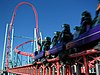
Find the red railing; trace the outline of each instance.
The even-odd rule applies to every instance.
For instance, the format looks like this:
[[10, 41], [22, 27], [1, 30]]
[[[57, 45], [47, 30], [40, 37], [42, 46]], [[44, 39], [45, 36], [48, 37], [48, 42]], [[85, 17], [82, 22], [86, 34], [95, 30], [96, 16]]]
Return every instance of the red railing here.
[[[74, 64], [72, 64], [73, 62], [62, 64], [62, 61], [58, 60], [60, 59], [56, 57], [57, 58], [47, 59], [47, 61], [43, 61], [47, 63], [44, 63], [40, 61], [39, 61], [34, 64], [32, 64], [24, 66], [17, 67], [9, 69], [6, 71], [13, 73], [23, 75], [42, 75], [40, 74], [45, 75], [72, 75], [72, 67], [70, 67]], [[81, 59], [79, 58], [80, 56], [83, 60], [83, 64], [81, 61], [82, 64], [80, 65], [82, 65], [80, 70], [81, 70], [80, 75], [81, 75], [81, 73], [85, 73], [85, 75], [89, 75], [89, 65], [94, 59], [90, 61], [86, 59], [89, 59], [85, 56], [90, 55], [91, 55], [91, 56], [97, 53], [99, 53], [99, 51], [93, 49], [90, 51], [88, 50], [84, 52], [84, 51], [80, 53], [77, 53], [77, 55], [75, 54], [69, 55], [69, 57], [67, 58], [73, 59], [73, 57], [76, 62], [74, 62], [75, 65], [75, 63], [79, 64], [80, 60], [79, 62], [78, 58]], [[98, 59], [100, 58], [98, 57], [97, 57]], [[94, 63], [91, 64], [93, 65]], [[77, 61], [76, 59], [77, 57]], [[83, 66], [85, 67], [82, 67]]]

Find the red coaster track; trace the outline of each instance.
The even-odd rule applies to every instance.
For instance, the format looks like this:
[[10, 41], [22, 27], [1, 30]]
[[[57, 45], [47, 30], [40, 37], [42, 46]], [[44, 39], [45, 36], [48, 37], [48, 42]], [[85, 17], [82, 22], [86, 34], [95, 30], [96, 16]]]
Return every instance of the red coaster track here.
[[[75, 63], [80, 64], [85, 66], [85, 75], [89, 75], [89, 68], [93, 68], [96, 62], [96, 61], [100, 61], [100, 57], [95, 55], [100, 53], [100, 52], [96, 50], [93, 49], [87, 50], [82, 51], [82, 52], [71, 54], [68, 56], [68, 59], [73, 61], [74, 62], [67, 63], [66, 64], [62, 63], [62, 62], [58, 57], [50, 59], [47, 59], [46, 64], [43, 62], [37, 62], [34, 64], [30, 64], [23, 66], [11, 68], [10, 69], [8, 63], [9, 63], [8, 59], [8, 55], [10, 50], [11, 38], [10, 40], [11, 36], [11, 32], [14, 21], [15, 15], [16, 17], [16, 12], [19, 6], [24, 5], [22, 4], [26, 4], [32, 7], [32, 11], [33, 10], [35, 14], [36, 24], [36, 30], [38, 34], [38, 15], [36, 10], [34, 6], [31, 4], [27, 2], [22, 2], [18, 4], [14, 10], [12, 18], [9, 29], [8, 34], [8, 41], [6, 53], [6, 64], [7, 72], [16, 74], [25, 75], [42, 75], [40, 74], [45, 75], [72, 75], [72, 69], [71, 67], [72, 63], [75, 64]], [[34, 58], [34, 55], [32, 53], [28, 53], [24, 52], [18, 50], [18, 48], [30, 42], [35, 42], [32, 40], [25, 42], [19, 45], [14, 49], [16, 53], [20, 54], [24, 56], [29, 56], [33, 58]], [[46, 55], [49, 55], [48, 51], [47, 53], [46, 51]], [[80, 75], [83, 73], [80, 73], [82, 72], [78, 73]], [[100, 8], [99, 6], [98, 10]], [[77, 69], [80, 70], [82, 69]], [[66, 47], [67, 49], [67, 46]]]

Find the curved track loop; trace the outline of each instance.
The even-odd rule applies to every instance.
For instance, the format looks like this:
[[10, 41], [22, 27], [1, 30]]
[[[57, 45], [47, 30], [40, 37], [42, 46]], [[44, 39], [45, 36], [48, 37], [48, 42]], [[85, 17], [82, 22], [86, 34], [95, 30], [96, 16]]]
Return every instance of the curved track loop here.
[[29, 40], [29, 41], [23, 43], [15, 47], [15, 49], [14, 49], [17, 54], [20, 54], [24, 56], [29, 56], [33, 58], [34, 58], [34, 54], [25, 52], [19, 51], [18, 48], [28, 43], [33, 42], [35, 42], [33, 40]]
[[[24, 5], [22, 4], [26, 4], [32, 7], [33, 12], [34, 11], [36, 22], [36, 31], [38, 34], [38, 16], [37, 12], [35, 8], [31, 3], [26, 2], [22, 2], [20, 3], [15, 7], [12, 17], [10, 24], [10, 27], [8, 33], [8, 41], [7, 45], [6, 58], [6, 66], [8, 69], [8, 63], [9, 63], [8, 59], [8, 55], [10, 50], [11, 38], [10, 40], [11, 36], [12, 26], [13, 26], [15, 15], [16, 17], [16, 12], [19, 6]], [[21, 52], [16, 49], [15, 48], [15, 52], [17, 52], [18, 53], [19, 51], [19, 54], [30, 56], [34, 56], [25, 52]], [[18, 47], [18, 46], [17, 45], [17, 47]]]
[[38, 16], [37, 12], [35, 8], [31, 3], [26, 2], [22, 2], [18, 4], [15, 8], [13, 14], [12, 19], [10, 23], [10, 30], [11, 30], [13, 25], [15, 16], [16, 16], [16, 12], [19, 6], [24, 5], [22, 4], [26, 4], [32, 7], [33, 12], [34, 11], [36, 22], [36, 29], [38, 33]]

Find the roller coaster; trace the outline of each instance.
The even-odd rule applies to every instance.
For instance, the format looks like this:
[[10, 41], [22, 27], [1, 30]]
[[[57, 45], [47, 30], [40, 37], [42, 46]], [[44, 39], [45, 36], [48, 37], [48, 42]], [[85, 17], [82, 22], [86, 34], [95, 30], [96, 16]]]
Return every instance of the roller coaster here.
[[[35, 56], [35, 51], [38, 51], [38, 45], [37, 43], [38, 39], [41, 39], [40, 41], [42, 41], [42, 36], [41, 32], [39, 31], [38, 24], [38, 16], [37, 12], [35, 8], [31, 3], [25, 2], [21, 2], [15, 7], [14, 12], [12, 16], [12, 18], [9, 27], [7, 23], [5, 35], [4, 47], [2, 63], [2, 70], [4, 70], [2, 74], [9, 75], [7, 74], [16, 75], [100, 75], [100, 50], [93, 48], [98, 45], [99, 45], [100, 38], [100, 23], [96, 23], [92, 28], [88, 28], [88, 26], [85, 28], [87, 29], [83, 34], [79, 35], [79, 37], [67, 43], [60, 42], [53, 47], [51, 48], [47, 51], [42, 51], [36, 55]], [[30, 6], [32, 6], [31, 7], [35, 14], [36, 26], [36, 28], [34, 30], [34, 40], [30, 40], [23, 43], [19, 45], [14, 48], [15, 53], [23, 56], [27, 56], [27, 57], [31, 58], [32, 62], [27, 65], [21, 66], [23, 65], [15, 65], [12, 60], [13, 60], [13, 56], [12, 55], [13, 51], [12, 47], [14, 34], [13, 29], [14, 19], [16, 15], [16, 10], [17, 10], [19, 6], [24, 5], [22, 4], [26, 4]], [[19, 50], [19, 48], [29, 43], [33, 43], [34, 41], [34, 53], [30, 53], [24, 52]], [[46, 58], [47, 57], [52, 55], [57, 55], [56, 57]], [[98, 6], [97, 10], [100, 10], [100, 4], [98, 4]], [[77, 49], [77, 51], [74, 51], [74, 49]], [[100, 19], [97, 19], [97, 21], [100, 20]], [[100, 17], [99, 15], [98, 17]], [[6, 55], [6, 59], [5, 57]]]

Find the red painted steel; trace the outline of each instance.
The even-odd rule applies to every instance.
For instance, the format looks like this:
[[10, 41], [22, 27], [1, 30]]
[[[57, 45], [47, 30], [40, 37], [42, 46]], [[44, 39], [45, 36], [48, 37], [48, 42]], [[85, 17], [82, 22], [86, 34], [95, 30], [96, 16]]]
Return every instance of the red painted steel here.
[[36, 9], [31, 3], [26, 2], [22, 2], [20, 3], [15, 7], [12, 17], [10, 24], [10, 30], [12, 30], [12, 28], [16, 14], [16, 12], [19, 7], [20, 6], [24, 4], [26, 4], [32, 7], [33, 12], [34, 11], [36, 22], [36, 28], [38, 33], [38, 15]]
[[[55, 59], [48, 59], [47, 62], [53, 64], [51, 66], [46, 66], [41, 62], [37, 62], [37, 64], [38, 66], [30, 65], [32, 64], [24, 66], [22, 66], [13, 68], [6, 70], [9, 72], [17, 74], [22, 74], [20, 75], [24, 74], [25, 75], [25, 74], [29, 75], [27, 74], [32, 75], [36, 75], [36, 69], [38, 69], [38, 75], [40, 75], [40, 72], [39, 72], [41, 68], [43, 69], [43, 73], [41, 74], [46, 75], [46, 67], [48, 67], [49, 72], [47, 73], [50, 75], [52, 75], [52, 67], [55, 66], [56, 66], [57, 70], [56, 68], [57, 72], [57, 75], [60, 75], [60, 64], [58, 60], [60, 59], [56, 58], [53, 58]], [[38, 67], [39, 65], [41, 67]]]
[[100, 56], [98, 57], [94, 57], [92, 61], [88, 61], [89, 68], [94, 68], [96, 66], [94, 65], [96, 61], [100, 61]]
[[52, 75], [52, 70], [50, 66], [49, 69], [49, 75]]
[[69, 58], [73, 58], [81, 56], [93, 54], [98, 53], [98, 51], [94, 49], [90, 49], [90, 50], [83, 51], [78, 53], [76, 53], [69, 55]]
[[[15, 15], [16, 17], [16, 12], [19, 6], [24, 5], [22, 4], [26, 4], [32, 7], [33, 12], [34, 11], [36, 22], [36, 31], [38, 34], [38, 16], [37, 12], [35, 8], [31, 3], [26, 2], [22, 2], [20, 3], [15, 7], [12, 17], [10, 24], [10, 27], [8, 31], [8, 40], [6, 54], [6, 66], [8, 69], [8, 62], [9, 64], [8, 59], [8, 54], [10, 50], [10, 46], [11, 42], [10, 37], [12, 36], [10, 36], [12, 28], [14, 21]], [[25, 55], [25, 52], [20, 52], [20, 53]], [[14, 51], [18, 52], [20, 51], [16, 50]], [[26, 55], [27, 55], [27, 54], [26, 53]]]
[[83, 56], [85, 69], [85, 75], [89, 75], [89, 68], [87, 62], [86, 56]]
[[34, 74], [29, 72], [32, 71], [33, 73], [34, 69], [34, 66], [32, 65], [25, 65], [27, 66], [22, 66], [9, 69], [7, 71], [12, 73], [19, 74], [29, 74], [33, 75]]
[[28, 43], [33, 42], [35, 42], [33, 40], [29, 40], [29, 41], [23, 43], [15, 47], [15, 49], [14, 49], [17, 54], [20, 54], [24, 56], [29, 56], [33, 58], [34, 58], [34, 54], [25, 52], [19, 51], [18, 48]]
[[[56, 67], [56, 71], [55, 69], [56, 73], [55, 71], [56, 75], [60, 75], [60, 70], [61, 66], [59, 58], [53, 58], [51, 59], [47, 59], [47, 63], [51, 63], [51, 66], [46, 66], [41, 62], [36, 62], [36, 65], [30, 65], [32, 64], [28, 65], [19, 67], [11, 68], [13, 69], [8, 69], [8, 73], [9, 72], [17, 74], [22, 74], [20, 75], [24, 74], [25, 75], [25, 74], [29, 75], [27, 74], [32, 75], [36, 75], [37, 74], [36, 70], [37, 72], [37, 68], [38, 70], [38, 75], [42, 75], [40, 74], [40, 70], [42, 67], [42, 71], [43, 73], [41, 74], [46, 75], [46, 68], [48, 68], [49, 72], [48, 70], [48, 75], [52, 75], [52, 70], [53, 72], [52, 67], [56, 66], [54, 67]], [[95, 53], [99, 53], [95, 50], [91, 51], [87, 50], [89, 51], [85, 51], [88, 53], [85, 54], [84, 52], [84, 56], [82, 53], [82, 56], [81, 55], [81, 53], [79, 53], [79, 55], [76, 55], [76, 59], [77, 57], [81, 57], [80, 56], [83, 58], [84, 63], [83, 61], [83, 63], [85, 67], [85, 70], [84, 68], [86, 75], [89, 75], [89, 70], [88, 61], [86, 57], [86, 56], [90, 54], [90, 55]], [[71, 65], [67, 65], [66, 63], [65, 67], [66, 71], [65, 75], [72, 75], [71, 69]], [[69, 58], [75, 58], [74, 56]], [[97, 59], [99, 60], [99, 56]], [[82, 71], [81, 72], [82, 74]]]
[[60, 75], [60, 63], [58, 62], [56, 62], [57, 70], [57, 75]]
[[71, 72], [71, 70], [70, 65], [66, 65], [66, 75], [72, 75]]

